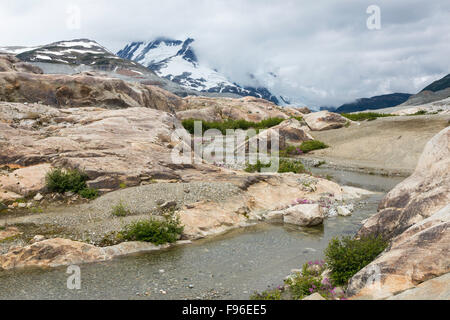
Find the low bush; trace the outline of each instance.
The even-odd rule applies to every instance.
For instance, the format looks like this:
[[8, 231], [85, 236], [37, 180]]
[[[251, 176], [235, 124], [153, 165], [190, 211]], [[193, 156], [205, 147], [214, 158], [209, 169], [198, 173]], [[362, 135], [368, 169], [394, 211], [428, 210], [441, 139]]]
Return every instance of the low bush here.
[[268, 168], [272, 165], [270, 164], [272, 163], [264, 164], [259, 160], [258, 159], [257, 163], [252, 165], [253, 164], [248, 163], [245, 169], [244, 170], [249, 173], [260, 172], [262, 168]]
[[78, 170], [74, 169], [63, 170], [61, 169], [54, 169], [47, 174], [46, 179], [46, 185], [49, 191], [54, 192], [62, 193], [71, 191], [77, 193], [82, 190], [86, 188], [86, 182], [88, 178], [86, 174]]
[[176, 242], [180, 237], [184, 228], [180, 223], [178, 217], [172, 217], [166, 217], [165, 220], [159, 220], [153, 219], [138, 221], [126, 226], [120, 234], [121, 238], [127, 241], [141, 241], [148, 242], [159, 245]]
[[330, 279], [322, 277], [322, 275], [328, 267], [325, 261], [311, 261], [303, 265], [301, 271], [298, 272], [288, 277], [285, 281], [285, 286], [281, 286], [275, 289], [253, 294], [251, 297], [252, 300], [272, 300], [291, 299], [300, 300], [314, 293], [318, 293], [323, 297], [327, 299], [343, 299], [343, 293], [336, 292], [336, 288]]
[[324, 149], [329, 147], [329, 146], [322, 142], [318, 140], [313, 140], [309, 141], [305, 141], [301, 144], [299, 148], [301, 149], [303, 153], [307, 153], [312, 151], [315, 150]]
[[97, 189], [91, 188], [85, 188], [81, 190], [78, 193], [80, 196], [86, 199], [90, 199], [91, 200], [96, 199], [99, 195], [99, 193]]
[[250, 300], [281, 300], [282, 291], [280, 288], [276, 288], [278, 289], [268, 290], [264, 291], [260, 293], [255, 292], [251, 297], [250, 295]]
[[202, 133], [210, 129], [216, 129], [225, 135], [227, 129], [231, 129], [235, 130], [238, 129], [247, 130], [251, 128], [258, 130], [261, 129], [266, 129], [278, 125], [286, 119], [278, 118], [270, 118], [258, 122], [254, 122], [243, 120], [233, 120], [229, 119], [222, 122], [214, 121], [214, 122], [192, 119], [187, 119], [182, 121], [182, 124], [185, 129], [192, 134], [194, 134], [194, 125], [196, 121], [200, 121], [202, 124]]
[[121, 200], [119, 203], [114, 206], [113, 205], [112, 211], [112, 215], [119, 217], [123, 217], [129, 215], [130, 213], [130, 212], [125, 206]]
[[429, 113], [425, 110], [420, 110], [415, 113], [408, 115], [410, 116], [425, 115]]
[[51, 192], [63, 193], [68, 192], [73, 192], [78, 194], [82, 197], [88, 199], [93, 199], [98, 197], [98, 191], [94, 189], [87, 187], [86, 181], [88, 180], [88, 176], [83, 172], [76, 169], [69, 169], [65, 170], [59, 169], [54, 169], [46, 174], [46, 185], [47, 189]]
[[310, 262], [303, 265], [301, 272], [295, 274], [286, 280], [285, 282], [289, 287], [291, 294], [294, 299], [301, 299], [314, 293], [317, 292], [321, 293], [329, 289], [329, 285], [322, 284], [322, 280], [323, 280], [321, 275], [326, 268], [326, 264], [322, 261], [317, 261], [315, 262]]
[[300, 122], [303, 122], [304, 119], [302, 118], [304, 117], [298, 116], [299, 117], [293, 116], [292, 115], [291, 119], [295, 119]]
[[284, 173], [291, 172], [299, 174], [301, 173], [305, 173], [307, 172], [303, 164], [299, 161], [295, 161], [284, 159], [280, 159], [279, 162], [279, 166], [278, 173]]
[[286, 157], [299, 155], [303, 154], [303, 151], [298, 146], [288, 145], [287, 147], [279, 152], [280, 157]]
[[[307, 172], [303, 164], [299, 161], [284, 159], [279, 159], [279, 162], [278, 173], [284, 173], [291, 172], [299, 174], [301, 173], [305, 173]], [[267, 164], [263, 164], [262, 162], [258, 160], [256, 164], [252, 165], [253, 164], [247, 164], [246, 168], [244, 170], [247, 172], [252, 173], [257, 172], [261, 172], [262, 168], [270, 168], [271, 166], [271, 162]]]
[[371, 262], [382, 252], [386, 249], [388, 243], [380, 237], [369, 236], [356, 239], [349, 237], [344, 237], [340, 239], [336, 238], [332, 239], [325, 251], [326, 260], [331, 270], [331, 279], [338, 285], [346, 285], [349, 279], [359, 271]]
[[353, 121], [354, 121], [374, 120], [380, 117], [387, 117], [396, 116], [392, 114], [387, 114], [372, 112], [362, 112], [360, 113], [342, 113], [341, 115]]
[[322, 142], [318, 140], [312, 140], [310, 141], [305, 141], [299, 146], [288, 145], [287, 147], [279, 152], [280, 157], [286, 157], [300, 155], [316, 150], [328, 148], [329, 146]]

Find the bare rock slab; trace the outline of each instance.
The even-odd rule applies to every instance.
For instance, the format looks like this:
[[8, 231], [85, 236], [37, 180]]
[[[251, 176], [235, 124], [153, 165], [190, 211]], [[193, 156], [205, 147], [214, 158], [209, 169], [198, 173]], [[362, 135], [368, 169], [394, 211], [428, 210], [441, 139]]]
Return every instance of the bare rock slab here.
[[300, 226], [306, 226], [306, 227], [319, 225], [323, 223], [324, 217], [318, 204], [300, 204], [284, 210], [283, 219], [284, 223], [297, 225]]

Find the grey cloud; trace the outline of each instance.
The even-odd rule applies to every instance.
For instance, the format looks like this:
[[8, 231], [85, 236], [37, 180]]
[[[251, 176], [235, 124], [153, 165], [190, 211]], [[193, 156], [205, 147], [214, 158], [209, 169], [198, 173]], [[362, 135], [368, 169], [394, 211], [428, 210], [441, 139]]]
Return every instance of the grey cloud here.
[[[82, 29], [70, 30], [66, 28], [67, 4], [56, 0], [31, 1], [0, 1], [0, 28], [9, 32], [1, 32], [0, 45], [35, 45], [67, 39], [84, 37], [94, 39], [115, 52], [130, 41], [147, 40], [160, 36], [179, 38], [192, 37], [196, 39], [195, 48], [202, 61], [228, 75], [233, 80], [247, 84], [255, 84], [247, 76], [251, 73], [261, 77], [272, 71], [279, 75], [273, 85], [274, 89], [301, 102], [312, 105], [337, 105], [361, 97], [394, 92], [416, 92], [435, 79], [450, 72], [450, 3], [446, 0], [427, 1], [411, 0], [349, 0], [343, 1], [323, 0], [319, 1], [218, 0], [105, 1], [74, 0], [70, 3], [80, 6]], [[371, 3], [381, 7], [382, 30], [373, 31], [366, 29], [366, 9]]]

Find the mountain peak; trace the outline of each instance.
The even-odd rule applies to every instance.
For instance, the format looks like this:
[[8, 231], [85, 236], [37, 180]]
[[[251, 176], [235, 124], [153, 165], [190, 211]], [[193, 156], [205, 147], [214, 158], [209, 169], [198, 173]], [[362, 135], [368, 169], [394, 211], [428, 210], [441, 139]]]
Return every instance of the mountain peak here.
[[162, 37], [146, 42], [131, 42], [116, 54], [121, 58], [128, 59], [141, 64], [155, 72], [160, 76], [175, 82], [188, 89], [204, 92], [216, 93], [224, 95], [252, 96], [269, 100], [277, 104], [279, 103], [278, 98], [271, 94], [267, 88], [261, 87], [255, 88], [242, 86], [230, 80], [225, 76], [216, 70], [207, 67], [201, 64], [192, 45], [195, 40], [189, 37], [184, 40], [178, 40]]

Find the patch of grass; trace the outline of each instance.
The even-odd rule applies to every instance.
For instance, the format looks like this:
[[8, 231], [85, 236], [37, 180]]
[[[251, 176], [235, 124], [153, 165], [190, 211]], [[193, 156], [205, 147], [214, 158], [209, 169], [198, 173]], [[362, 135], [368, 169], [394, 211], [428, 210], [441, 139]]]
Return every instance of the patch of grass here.
[[255, 292], [251, 297], [250, 295], [250, 300], [261, 300], [259, 301], [268, 300], [281, 300], [282, 291], [281, 290], [277, 288], [278, 289], [268, 290], [264, 291], [260, 293]]
[[88, 176], [83, 172], [76, 169], [69, 169], [65, 170], [59, 169], [54, 169], [46, 175], [46, 183], [47, 189], [51, 192], [63, 193], [68, 192], [73, 192], [78, 194], [82, 197], [88, 199], [93, 199], [98, 197], [98, 191], [92, 188], [88, 188], [86, 182], [88, 180]]
[[126, 183], [120, 183], [119, 187], [120, 189], [124, 189], [128, 187], [127, 186]]
[[318, 140], [313, 140], [309, 141], [305, 141], [299, 146], [288, 145], [287, 147], [279, 152], [280, 157], [286, 157], [300, 155], [308, 153], [315, 150], [324, 149], [329, 147], [329, 146], [322, 142]]
[[379, 237], [369, 236], [356, 239], [349, 237], [335, 238], [331, 240], [325, 251], [326, 260], [331, 270], [331, 278], [337, 285], [346, 285], [349, 279], [359, 271], [371, 262], [382, 252], [386, 249], [388, 242]]
[[282, 157], [286, 157], [299, 155], [303, 154], [303, 151], [298, 146], [289, 145], [285, 148], [286, 149], [280, 150], [279, 155]]
[[270, 164], [272, 163], [264, 164], [259, 160], [258, 159], [257, 163], [252, 165], [253, 164], [248, 163], [244, 171], [249, 173], [260, 172], [262, 168], [268, 168], [272, 165]]
[[318, 140], [313, 140], [309, 141], [305, 141], [300, 145], [300, 149], [305, 153], [312, 152], [310, 151], [316, 150], [328, 148], [329, 146], [322, 142]]
[[238, 129], [247, 130], [251, 128], [258, 130], [261, 129], [266, 129], [278, 125], [286, 119], [278, 118], [270, 118], [258, 122], [254, 122], [243, 120], [235, 120], [227, 119], [222, 122], [214, 121], [214, 122], [192, 119], [187, 119], [182, 121], [182, 124], [185, 129], [192, 134], [194, 134], [194, 125], [195, 121], [200, 121], [202, 124], [202, 133], [210, 129], [216, 129], [225, 135], [227, 129], [231, 129], [235, 130]]
[[299, 161], [283, 159], [280, 159], [278, 173], [284, 173], [291, 172], [299, 174], [301, 173], [305, 173], [307, 172], [303, 164]]
[[176, 242], [180, 237], [184, 229], [179, 220], [179, 218], [172, 215], [164, 220], [159, 220], [153, 219], [138, 221], [126, 226], [119, 236], [126, 241], [139, 241], [148, 242], [159, 245]]
[[[277, 172], [280, 173], [284, 173], [291, 172], [299, 174], [301, 173], [305, 173], [307, 172], [303, 164], [299, 161], [284, 159], [279, 159], [279, 167]], [[252, 165], [251, 164], [247, 164], [245, 171], [251, 173], [257, 172], [261, 172], [262, 167], [263, 168], [267, 168], [271, 167], [271, 163], [265, 164], [262, 163], [258, 160], [256, 164]]]
[[420, 110], [416, 112], [416, 113], [408, 115], [409, 116], [413, 116], [424, 115], [428, 114], [426, 110]]
[[322, 167], [321, 166], [326, 164], [326, 161], [319, 161], [318, 163], [313, 166], [316, 168]]
[[30, 210], [31, 212], [35, 214], [39, 213], [43, 213], [45, 211], [40, 207], [32, 207]]
[[121, 200], [119, 203], [114, 206], [113, 206], [111, 214], [118, 217], [124, 217], [130, 214], [130, 212], [123, 203]]
[[93, 188], [85, 188], [81, 190], [78, 193], [80, 196], [86, 199], [92, 200], [98, 198], [99, 194], [98, 190]]
[[304, 120], [303, 117], [299, 116], [292, 116], [291, 119], [295, 119], [300, 122], [302, 122]]
[[374, 120], [381, 117], [387, 117], [396, 116], [392, 114], [387, 114], [372, 112], [362, 112], [360, 113], [342, 113], [341, 115], [353, 121], [359, 121], [370, 120], [368, 121]]

